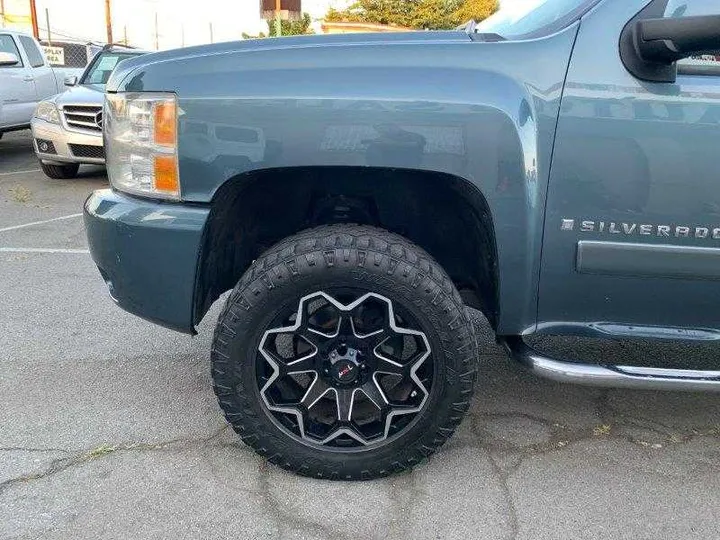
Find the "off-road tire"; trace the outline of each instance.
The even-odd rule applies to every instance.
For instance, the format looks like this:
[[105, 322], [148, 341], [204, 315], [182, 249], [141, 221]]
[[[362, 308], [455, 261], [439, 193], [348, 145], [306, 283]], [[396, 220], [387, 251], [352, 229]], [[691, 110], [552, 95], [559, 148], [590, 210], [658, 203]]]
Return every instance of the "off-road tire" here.
[[53, 165], [40, 162], [40, 164], [43, 171], [48, 177], [55, 179], [71, 179], [76, 177], [79, 169], [79, 164], [74, 163], [61, 165]]
[[[242, 277], [229, 297], [216, 326], [211, 357], [214, 390], [227, 420], [245, 443], [272, 463], [300, 475], [339, 480], [362, 480], [383, 477], [395, 472], [408, 470], [432, 454], [453, 434], [469, 407], [475, 381], [478, 346], [469, 312], [449, 277], [429, 254], [403, 237], [378, 228], [357, 225], [337, 224], [307, 230], [280, 242], [258, 258]], [[342, 282], [384, 295], [410, 309], [420, 321], [432, 347], [436, 373], [427, 402], [415, 422], [396, 438], [352, 453], [332, 452], [291, 437], [276, 425], [261, 398], [255, 375], [258, 344], [267, 328], [263, 327], [278, 304]]]

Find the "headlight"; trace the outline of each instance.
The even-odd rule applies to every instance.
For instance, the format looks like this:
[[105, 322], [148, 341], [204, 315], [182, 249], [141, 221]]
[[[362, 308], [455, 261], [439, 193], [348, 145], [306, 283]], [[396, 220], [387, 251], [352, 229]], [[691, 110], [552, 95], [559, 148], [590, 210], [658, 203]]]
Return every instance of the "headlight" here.
[[118, 93], [106, 95], [103, 117], [106, 159], [106, 165], [110, 181], [116, 189], [131, 193], [161, 198], [179, 199], [180, 195], [177, 150], [177, 102], [175, 94], [163, 93]]
[[35, 117], [46, 121], [51, 123], [60, 124], [60, 118], [59, 113], [56, 106], [53, 102], [49, 101], [41, 101], [38, 105], [35, 111], [34, 115]]

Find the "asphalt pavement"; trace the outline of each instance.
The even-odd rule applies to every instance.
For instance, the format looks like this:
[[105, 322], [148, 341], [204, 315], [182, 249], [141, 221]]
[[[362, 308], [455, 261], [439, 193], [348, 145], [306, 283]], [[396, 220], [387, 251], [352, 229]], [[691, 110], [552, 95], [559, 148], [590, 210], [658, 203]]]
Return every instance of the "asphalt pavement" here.
[[[300, 478], [270, 466], [243, 445], [226, 424], [212, 394], [209, 367], [210, 341], [220, 305], [215, 305], [193, 338], [171, 332], [127, 314], [114, 305], [88, 253], [80, 211], [89, 191], [108, 185], [102, 169], [84, 167], [78, 180], [49, 180], [38, 168], [27, 132], [8, 134], [0, 141], [0, 539], [260, 538], [275, 539], [659, 539], [720, 538], [720, 398], [716, 395], [595, 390], [552, 383], [533, 378], [512, 364], [489, 338], [482, 358], [475, 400], [470, 414], [449, 444], [413, 472], [373, 482], [341, 483]], [[624, 349], [609, 344], [598, 352], [610, 362], [622, 362]], [[649, 355], [659, 352], [649, 347], [634, 354]], [[488, 337], [483, 320], [477, 326]]]

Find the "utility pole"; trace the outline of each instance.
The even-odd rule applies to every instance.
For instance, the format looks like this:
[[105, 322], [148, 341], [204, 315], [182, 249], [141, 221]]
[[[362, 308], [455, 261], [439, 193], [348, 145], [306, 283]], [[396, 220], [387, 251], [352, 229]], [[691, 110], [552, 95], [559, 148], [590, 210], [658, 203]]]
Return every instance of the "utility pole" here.
[[184, 47], [185, 47], [185, 39], [184, 24], [181, 24], [181, 46]]
[[0, 0], [0, 27], [4, 27], [5, 25], [5, 9], [4, 0]]
[[156, 11], [155, 14], [155, 49], [159, 51], [159, 44], [158, 25], [158, 15]]
[[281, 37], [282, 33], [281, 14], [282, 3], [281, 0], [276, 0], [275, 9], [275, 31], [276, 37]]
[[49, 14], [49, 9], [45, 8], [46, 23], [47, 35], [48, 46], [52, 46], [51, 40], [52, 42], [51, 30]]
[[211, 44], [214, 43], [213, 32], [213, 25], [211, 21], [209, 24], [210, 42]]
[[105, 0], [105, 12], [107, 35], [107, 43], [113, 43], [112, 25], [111, 4], [111, 0]]
[[39, 33], [37, 17], [36, 2], [35, 0], [29, 0], [30, 2], [31, 19], [33, 34], [36, 40], [39, 40]]
[[123, 28], [124, 44], [125, 45], [127, 46], [129, 44], [128, 39], [127, 29], [127, 25], [125, 24]]

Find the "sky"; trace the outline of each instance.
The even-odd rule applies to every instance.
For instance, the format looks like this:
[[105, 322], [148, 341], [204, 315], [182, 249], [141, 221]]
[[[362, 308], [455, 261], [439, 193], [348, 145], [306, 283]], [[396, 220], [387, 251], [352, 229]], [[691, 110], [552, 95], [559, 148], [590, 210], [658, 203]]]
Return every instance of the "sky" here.
[[[111, 0], [112, 8], [114, 41], [122, 40], [126, 30], [130, 44], [150, 49], [154, 48], [155, 34], [155, 16], [157, 13], [159, 49], [164, 49], [210, 42], [211, 30], [213, 42], [239, 40], [243, 32], [253, 35], [267, 31], [267, 25], [259, 18], [259, 0]], [[45, 9], [49, 13], [50, 27], [57, 38], [66, 37], [104, 42], [106, 37], [104, 11], [104, 0], [36, 0], [41, 39], [47, 38]], [[303, 0], [303, 11], [310, 13], [313, 18], [321, 18], [330, 5], [341, 6], [349, 0]], [[28, 0], [4, 0], [7, 13], [27, 10]], [[517, 4], [535, 0], [501, 0], [503, 4]]]
[[[112, 0], [114, 40], [122, 40], [126, 27], [129, 41], [134, 44], [148, 48], [154, 48], [154, 22], [156, 12], [158, 17], [159, 45], [161, 49], [183, 46], [183, 32], [185, 46], [210, 42], [211, 24], [213, 41], [227, 41], [240, 39], [243, 32], [253, 35], [267, 31], [267, 26], [259, 17], [259, 0]], [[50, 12], [50, 27], [60, 32], [87, 39], [105, 40], [104, 0], [36, 0], [40, 27], [45, 27], [44, 19], [45, 7]], [[317, 19], [323, 15], [333, 0], [304, 0], [303, 9]], [[82, 18], [78, 17], [78, 13], [82, 13]]]

